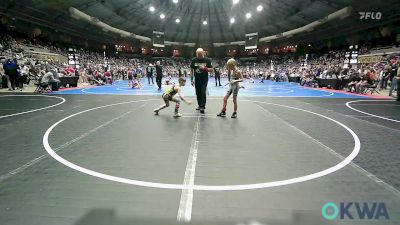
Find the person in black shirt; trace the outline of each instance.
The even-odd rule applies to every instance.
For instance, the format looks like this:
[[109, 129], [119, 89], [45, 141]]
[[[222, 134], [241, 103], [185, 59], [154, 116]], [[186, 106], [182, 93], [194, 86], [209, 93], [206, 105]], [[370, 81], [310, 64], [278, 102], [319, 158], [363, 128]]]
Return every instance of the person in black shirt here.
[[156, 81], [158, 88], [159, 92], [161, 90], [162, 78], [163, 74], [162, 76], [162, 68], [160, 64], [160, 61], [157, 61], [156, 64], [155, 69], [156, 67]]
[[213, 71], [211, 59], [205, 57], [204, 51], [201, 47], [196, 50], [196, 57], [192, 59], [191, 64], [191, 76], [192, 86], [195, 86], [198, 105], [198, 109], [197, 107], [196, 110], [200, 110], [200, 113], [204, 113], [205, 108], [206, 104], [206, 98], [208, 79], [208, 73]]
[[361, 81], [362, 75], [358, 74], [359, 73], [355, 73], [351, 75], [350, 75], [349, 79], [349, 83], [347, 85], [347, 91], [349, 92], [353, 92], [353, 88], [355, 91], [356, 84], [357, 84]]
[[220, 79], [221, 71], [219, 67], [220, 66], [216, 66], [214, 69], [215, 77], [215, 86], [218, 86], [217, 83], [218, 80], [219, 86], [222, 86], [220, 82]]
[[373, 85], [374, 82], [372, 78], [374, 75], [374, 71], [368, 69], [366, 74], [363, 75], [360, 82], [358, 82], [355, 86], [356, 93], [360, 94], [364, 94], [365, 88], [369, 87], [369, 86]]
[[150, 64], [146, 69], [146, 73], [148, 80], [148, 85], [150, 85], [150, 79], [151, 81], [151, 82], [154, 86], [153, 73], [153, 65]]

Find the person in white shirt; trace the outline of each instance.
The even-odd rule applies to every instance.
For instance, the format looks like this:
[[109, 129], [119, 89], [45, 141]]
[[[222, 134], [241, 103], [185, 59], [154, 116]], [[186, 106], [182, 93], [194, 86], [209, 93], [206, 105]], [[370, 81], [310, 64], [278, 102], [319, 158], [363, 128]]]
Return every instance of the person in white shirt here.
[[29, 67], [25, 64], [24, 64], [21, 69], [20, 73], [20, 77], [18, 79], [18, 85], [21, 91], [22, 91], [23, 87], [23, 85], [26, 81], [28, 77], [29, 71]]
[[40, 82], [41, 86], [44, 87], [48, 86], [49, 85], [53, 85], [53, 83], [57, 83], [61, 82], [59, 80], [54, 78], [53, 72], [49, 69], [46, 69], [46, 73], [45, 74], [42, 78]]

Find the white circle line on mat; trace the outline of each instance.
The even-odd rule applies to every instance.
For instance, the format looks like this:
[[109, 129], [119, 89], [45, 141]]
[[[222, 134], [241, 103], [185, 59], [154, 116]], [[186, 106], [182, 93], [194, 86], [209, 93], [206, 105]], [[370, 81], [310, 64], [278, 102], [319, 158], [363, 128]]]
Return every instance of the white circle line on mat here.
[[158, 99], [148, 99], [146, 100], [140, 100], [117, 103], [96, 107], [75, 113], [60, 120], [47, 129], [42, 140], [44, 148], [54, 159], [68, 167], [82, 173], [103, 179], [121, 183], [139, 186], [155, 188], [180, 190], [187, 189], [206, 191], [223, 191], [246, 190], [269, 188], [294, 184], [312, 180], [318, 178], [328, 175], [341, 169], [350, 164], [355, 157], [359, 154], [361, 146], [359, 138], [355, 132], [341, 122], [326, 116], [313, 112], [307, 110], [289, 106], [259, 101], [247, 100], [241, 100], [250, 102], [278, 106], [301, 111], [321, 117], [338, 124], [350, 133], [354, 140], [354, 146], [352, 152], [344, 160], [337, 164], [324, 170], [318, 172], [303, 176], [282, 180], [269, 182], [237, 185], [190, 185], [176, 184], [152, 182], [137, 180], [114, 176], [102, 173], [85, 168], [68, 161], [57, 154], [49, 144], [48, 139], [51, 132], [54, 128], [64, 121], [80, 114], [103, 108], [120, 105], [138, 102], [151, 101], [160, 100]]
[[56, 104], [49, 106], [41, 108], [30, 110], [22, 112], [11, 114], [0, 116], [0, 120], [2, 118], [11, 117], [13, 116], [25, 114], [38, 111], [47, 109], [58, 106], [59, 105], [63, 104], [66, 100], [63, 98], [58, 96], [40, 95], [2, 95], [1, 97], [40, 97], [38, 96], [42, 97], [57, 98], [62, 100], [62, 101]]
[[355, 101], [350, 101], [345, 103], [346, 107], [347, 107], [353, 110], [363, 114], [378, 118], [394, 122], [400, 123], [400, 121], [398, 120], [393, 119], [377, 115], [365, 112], [354, 108], [350, 105], [351, 103], [362, 102], [374, 102], [389, 101], [393, 102], [396, 100], [353, 100]]

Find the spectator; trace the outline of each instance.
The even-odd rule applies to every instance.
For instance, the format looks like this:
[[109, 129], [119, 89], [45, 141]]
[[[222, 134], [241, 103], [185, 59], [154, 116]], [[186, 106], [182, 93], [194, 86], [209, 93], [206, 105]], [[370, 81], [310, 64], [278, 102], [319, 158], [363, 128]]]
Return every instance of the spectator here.
[[19, 77], [19, 82], [18, 82], [20, 90], [24, 89], [23, 88], [23, 84], [26, 83], [27, 83], [29, 72], [29, 68], [26, 62], [22, 67], [21, 70], [21, 75]]
[[8, 59], [6, 63], [3, 66], [3, 68], [5, 72], [5, 74], [10, 83], [9, 90], [15, 90], [16, 85], [18, 77], [18, 73], [19, 67], [15, 60]]
[[380, 84], [380, 90], [385, 89], [387, 88], [388, 80], [389, 80], [390, 70], [391, 70], [390, 66], [386, 66], [382, 72]]
[[151, 64], [149, 64], [146, 69], [146, 75], [148, 79], [148, 85], [150, 85], [150, 80], [153, 86], [154, 85], [153, 74], [153, 65]]
[[391, 67], [390, 71], [389, 80], [391, 81], [391, 85], [389, 91], [389, 96], [392, 96], [393, 90], [396, 90], [394, 89], [398, 88], [397, 83], [397, 76], [398, 68], [397, 64], [393, 64]]
[[0, 67], [0, 82], [1, 80], [0, 85], [0, 89], [4, 88], [3, 87], [3, 78], [5, 78], [6, 82], [7, 83], [8, 83], [8, 79], [7, 79], [5, 74], [4, 71], [3, 67]]
[[[45, 88], [46, 87], [50, 85], [51, 85], [53, 91], [54, 89], [58, 90], [58, 86], [58, 85], [60, 81], [54, 78], [53, 71], [49, 69], [46, 69], [46, 71], [45, 75], [41, 78], [40, 85]], [[55, 88], [56, 86], [57, 88]]]

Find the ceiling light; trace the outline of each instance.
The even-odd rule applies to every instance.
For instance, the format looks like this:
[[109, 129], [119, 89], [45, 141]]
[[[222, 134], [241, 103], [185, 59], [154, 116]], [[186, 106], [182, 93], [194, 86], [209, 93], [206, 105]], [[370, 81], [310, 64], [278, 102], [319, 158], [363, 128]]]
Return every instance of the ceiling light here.
[[235, 23], [235, 18], [231, 18], [230, 21], [231, 24]]
[[233, 4], [235, 4], [239, 3], [239, 0], [233, 0]]
[[150, 6], [149, 9], [150, 12], [154, 12], [155, 10], [156, 9], [152, 6]]
[[246, 18], [249, 19], [251, 18], [251, 13], [246, 13]]
[[203, 25], [207, 25], [208, 24], [207, 20], [204, 20], [203, 23]]
[[262, 5], [258, 5], [260, 6], [257, 6], [257, 11], [259, 12], [263, 10], [263, 6]]
[[165, 15], [164, 14], [160, 14], [160, 18], [163, 19], [165, 18]]
[[178, 17], [175, 21], [176, 23], [180, 23], [180, 19]]
[[178, 0], [173, 0], [173, 3], [176, 4], [178, 3]]

